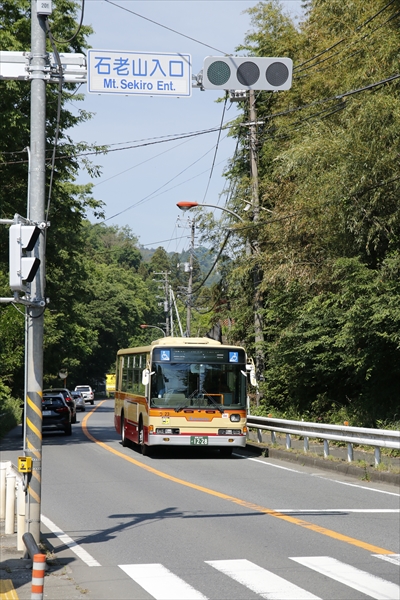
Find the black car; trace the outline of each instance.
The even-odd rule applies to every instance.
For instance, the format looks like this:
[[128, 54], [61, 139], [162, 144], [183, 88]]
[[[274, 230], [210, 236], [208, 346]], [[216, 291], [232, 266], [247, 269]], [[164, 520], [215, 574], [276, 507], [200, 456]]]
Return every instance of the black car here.
[[56, 429], [64, 431], [65, 435], [71, 435], [72, 431], [71, 424], [71, 412], [62, 394], [46, 394], [42, 400], [42, 427], [43, 429], [47, 428]]
[[71, 411], [71, 422], [72, 424], [76, 423], [77, 418], [76, 415], [76, 404], [74, 399], [72, 398], [71, 393], [67, 388], [54, 388], [50, 389], [43, 390], [43, 397], [46, 395], [50, 395], [62, 393], [63, 397]]

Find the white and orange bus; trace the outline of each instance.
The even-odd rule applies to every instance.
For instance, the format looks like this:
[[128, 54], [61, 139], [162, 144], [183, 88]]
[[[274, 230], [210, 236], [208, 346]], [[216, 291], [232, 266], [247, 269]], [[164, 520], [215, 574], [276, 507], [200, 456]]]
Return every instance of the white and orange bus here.
[[154, 341], [149, 346], [119, 350], [117, 355], [114, 422], [124, 446], [131, 442], [137, 444], [144, 455], [154, 446], [210, 446], [220, 449], [221, 455], [230, 456], [234, 447], [245, 447], [247, 430], [246, 421], [247, 377], [250, 370], [253, 381], [254, 374], [253, 367], [248, 365], [245, 351], [242, 347], [229, 346], [208, 338], [186, 338], [166, 337]]

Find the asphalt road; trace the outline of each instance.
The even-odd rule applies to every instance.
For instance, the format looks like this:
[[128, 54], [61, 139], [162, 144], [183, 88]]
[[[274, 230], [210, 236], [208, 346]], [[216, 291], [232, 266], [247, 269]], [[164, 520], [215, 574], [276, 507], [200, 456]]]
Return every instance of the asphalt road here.
[[[186, 600], [207, 598], [211, 600], [248, 600], [267, 598], [276, 600], [321, 599], [348, 600], [370, 598], [399, 599], [399, 489], [390, 484], [365, 482], [330, 473], [241, 452], [226, 460], [208, 449], [168, 449], [143, 458], [134, 448], [123, 448], [113, 426], [113, 401], [104, 401], [79, 414], [71, 438], [57, 432], [43, 435], [43, 465], [42, 502], [43, 530], [53, 532], [50, 537], [58, 557], [68, 558], [73, 578], [90, 600], [129, 599]], [[21, 450], [11, 447], [2, 457], [15, 461]]]

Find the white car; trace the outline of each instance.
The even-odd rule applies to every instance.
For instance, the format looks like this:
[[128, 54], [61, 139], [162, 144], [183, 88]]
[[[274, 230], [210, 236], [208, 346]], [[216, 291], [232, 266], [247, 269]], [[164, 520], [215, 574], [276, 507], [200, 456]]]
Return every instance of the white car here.
[[79, 391], [82, 395], [85, 401], [86, 402], [90, 402], [93, 406], [94, 402], [94, 393], [91, 387], [87, 385], [79, 385], [75, 387], [75, 391]]

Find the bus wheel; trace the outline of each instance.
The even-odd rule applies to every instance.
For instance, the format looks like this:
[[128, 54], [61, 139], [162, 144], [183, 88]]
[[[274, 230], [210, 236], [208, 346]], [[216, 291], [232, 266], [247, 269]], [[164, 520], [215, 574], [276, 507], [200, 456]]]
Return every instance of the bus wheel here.
[[221, 447], [220, 450], [220, 456], [223, 458], [230, 458], [232, 455], [233, 448], [231, 447]]
[[122, 412], [121, 417], [121, 442], [123, 447], [127, 447], [128, 443], [125, 434], [125, 430], [124, 415]]
[[143, 425], [141, 421], [140, 420], [139, 426], [138, 439], [138, 443], [139, 449], [142, 455], [145, 456], [149, 455], [149, 448], [144, 442], [144, 434]]

